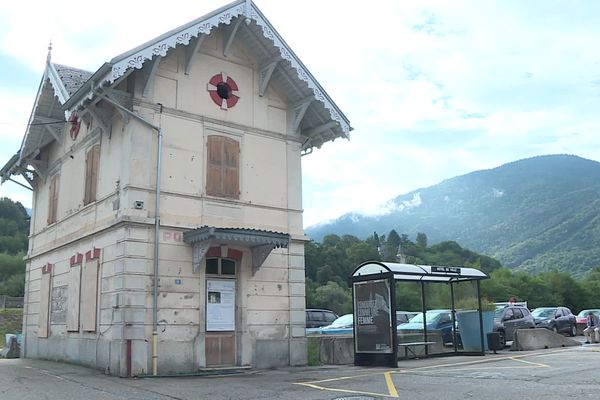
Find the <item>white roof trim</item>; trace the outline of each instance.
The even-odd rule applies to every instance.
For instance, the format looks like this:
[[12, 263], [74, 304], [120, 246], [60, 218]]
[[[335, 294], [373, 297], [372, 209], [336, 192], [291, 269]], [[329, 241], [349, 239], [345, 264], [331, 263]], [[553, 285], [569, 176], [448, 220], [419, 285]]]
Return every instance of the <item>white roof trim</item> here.
[[317, 100], [322, 102], [326, 108], [330, 113], [331, 118], [339, 123], [346, 137], [349, 138], [350, 129], [350, 125], [342, 116], [337, 107], [325, 93], [318, 83], [287, 45], [270, 24], [255, 7], [252, 7], [250, 18], [255, 20], [257, 24], [262, 27], [264, 37], [273, 41], [274, 46], [278, 48], [282, 58], [290, 62], [291, 66], [297, 71], [298, 78], [306, 82]]
[[246, 4], [238, 2], [229, 7], [216, 12], [216, 13], [192, 22], [191, 24], [185, 25], [162, 36], [155, 42], [150, 42], [146, 46], [130, 54], [125, 52], [125, 57], [120, 61], [118, 56], [113, 64], [111, 72], [103, 79], [112, 83], [124, 74], [128, 69], [132, 68], [141, 69], [146, 61], [151, 59], [155, 56], [160, 56], [165, 57], [168, 50], [175, 47], [180, 44], [187, 45], [193, 37], [197, 37], [201, 34], [209, 34], [212, 29], [222, 23], [229, 24], [233, 18], [245, 13]]
[[68, 100], [70, 96], [61, 79], [56, 69], [52, 63], [48, 63], [47, 68], [47, 76], [53, 88], [55, 93], [59, 100], [62, 105]]
[[[344, 135], [348, 138], [351, 128], [348, 121], [314, 78], [253, 3], [248, 0], [242, 0], [225, 7], [215, 12], [165, 34], [155, 40], [113, 59], [111, 71], [104, 77], [102, 81], [114, 82], [132, 68], [141, 69], [145, 62], [156, 56], [165, 57], [168, 50], [179, 45], [188, 45], [191, 39], [203, 34], [208, 35], [213, 28], [221, 24], [230, 24], [233, 18], [243, 15], [253, 20], [262, 28], [263, 36], [272, 41], [274, 46], [278, 49], [282, 58], [290, 62], [291, 66], [295, 69], [300, 80], [305, 81], [314, 94], [315, 99], [323, 103], [325, 108], [329, 111], [332, 120], [338, 122]], [[249, 13], [247, 9], [248, 5], [251, 9]]]

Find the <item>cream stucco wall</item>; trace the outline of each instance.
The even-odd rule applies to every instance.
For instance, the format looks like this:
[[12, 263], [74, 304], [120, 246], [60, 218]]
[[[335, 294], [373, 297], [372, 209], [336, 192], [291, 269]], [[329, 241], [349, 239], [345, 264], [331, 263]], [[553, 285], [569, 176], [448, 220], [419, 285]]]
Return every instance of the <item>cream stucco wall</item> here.
[[[191, 371], [205, 366], [204, 343], [204, 271], [192, 269], [192, 247], [182, 242], [182, 231], [204, 226], [259, 229], [291, 234], [290, 248], [274, 250], [257, 272], [252, 274], [250, 248], [237, 247], [243, 254], [236, 278], [236, 362], [240, 365], [270, 366], [274, 363], [301, 364], [306, 362], [304, 330], [304, 259], [301, 192], [300, 139], [288, 131], [288, 105], [276, 86], [271, 85], [263, 97], [258, 96], [258, 67], [244, 49], [235, 44], [228, 58], [223, 57], [221, 31], [216, 29], [203, 44], [189, 75], [184, 74], [185, 47], [174, 48], [162, 61], [145, 97], [143, 92], [148, 65], [134, 73], [119, 88], [132, 88], [134, 95], [134, 112], [163, 129], [161, 182], [158, 319], [159, 323], [159, 369], [164, 372]], [[57, 223], [47, 226], [48, 181], [38, 180], [34, 197], [35, 206], [30, 245], [26, 302], [26, 356], [63, 359], [103, 368], [120, 375], [125, 374], [127, 340], [132, 342], [132, 366], [135, 373], [148, 373], [151, 360], [152, 310], [152, 263], [154, 246], [155, 188], [157, 133], [134, 118], [125, 121], [114, 111], [110, 132], [103, 132], [93, 121], [89, 128], [84, 125], [76, 142], [66, 136], [62, 144], [52, 144], [48, 151], [50, 169], [61, 173]], [[39, 309], [39, 286], [41, 266], [48, 262], [54, 264], [52, 289], [68, 282], [69, 257], [95, 247], [102, 249], [99, 280], [98, 327], [95, 333], [67, 332], [65, 324], [51, 322], [49, 339], [37, 338], [36, 332]], [[211, 134], [225, 135], [240, 142], [240, 198], [236, 200], [206, 196], [206, 139]], [[212, 76], [222, 71], [233, 77], [239, 86], [240, 100], [235, 107], [222, 111], [208, 96], [207, 83]], [[97, 202], [83, 207], [83, 191], [85, 176], [85, 151], [96, 142], [101, 144]], [[144, 202], [141, 209], [133, 208], [136, 201]], [[264, 355], [268, 347], [275, 361]]]

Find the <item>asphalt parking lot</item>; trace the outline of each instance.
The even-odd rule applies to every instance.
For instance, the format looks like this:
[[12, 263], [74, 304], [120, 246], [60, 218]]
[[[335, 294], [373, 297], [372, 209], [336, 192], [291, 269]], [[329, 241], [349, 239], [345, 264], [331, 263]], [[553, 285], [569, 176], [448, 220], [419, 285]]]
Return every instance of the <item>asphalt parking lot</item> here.
[[137, 379], [124, 379], [107, 376], [96, 370], [60, 363], [36, 360], [0, 360], [0, 400], [56, 399], [112, 400], [116, 399], [185, 400], [209, 399], [213, 400], [230, 399], [375, 399], [393, 398], [416, 399], [531, 399], [598, 398], [600, 390], [600, 345], [585, 345], [580, 347], [553, 349], [530, 352], [512, 352], [508, 350], [484, 356], [459, 356], [401, 361], [397, 369], [338, 366], [287, 368], [272, 370], [255, 370], [233, 375], [204, 377], [180, 377]]

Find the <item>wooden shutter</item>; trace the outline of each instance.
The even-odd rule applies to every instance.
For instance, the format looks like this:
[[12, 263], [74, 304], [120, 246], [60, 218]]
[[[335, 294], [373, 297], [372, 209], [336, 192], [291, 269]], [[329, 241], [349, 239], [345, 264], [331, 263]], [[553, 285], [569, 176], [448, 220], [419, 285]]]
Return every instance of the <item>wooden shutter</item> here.
[[97, 316], [98, 285], [99, 259], [87, 259], [82, 271], [81, 294], [81, 318], [82, 330], [85, 331], [96, 332]]
[[222, 180], [222, 166], [223, 162], [222, 157], [223, 137], [217, 136], [209, 136], [207, 143], [208, 147], [207, 180], [206, 190], [208, 195], [219, 196], [222, 194], [222, 188], [221, 184]]
[[39, 294], [39, 301], [38, 324], [38, 338], [47, 338], [49, 334], [49, 311], [50, 303], [51, 281], [51, 273], [47, 272], [42, 272], [41, 279]]
[[49, 203], [47, 223], [51, 224], [56, 222], [57, 213], [58, 191], [58, 181], [59, 175], [57, 174], [52, 177], [50, 181], [49, 194]]
[[96, 143], [86, 154], [86, 174], [85, 178], [84, 201], [84, 206], [92, 202], [96, 201], [96, 196], [98, 175], [98, 171], [100, 151], [100, 145]]
[[232, 139], [220, 136], [208, 136], [208, 142], [207, 182], [206, 189], [208, 195], [239, 199], [239, 142]]
[[67, 310], [66, 325], [67, 331], [79, 331], [80, 315], [80, 306], [81, 284], [81, 273], [82, 265], [81, 261], [77, 264], [71, 265], [69, 276], [67, 304]]
[[239, 143], [236, 141], [228, 138], [224, 138], [223, 152], [224, 156], [223, 157], [224, 161], [223, 166], [223, 195], [226, 197], [238, 199], [239, 197]]

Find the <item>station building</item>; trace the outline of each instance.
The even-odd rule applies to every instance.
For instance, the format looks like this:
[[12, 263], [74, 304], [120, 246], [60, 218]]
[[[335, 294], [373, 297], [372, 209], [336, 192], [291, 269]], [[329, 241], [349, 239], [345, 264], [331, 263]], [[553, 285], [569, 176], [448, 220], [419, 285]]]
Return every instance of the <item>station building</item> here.
[[0, 172], [2, 182], [22, 175], [33, 189], [33, 206], [26, 269], [23, 356], [84, 364], [121, 376], [193, 372], [212, 367], [269, 367], [306, 364], [304, 236], [302, 217], [301, 158], [328, 141], [348, 137], [351, 127], [345, 116], [252, 1], [240, 0], [170, 31], [110, 60], [93, 73], [52, 62], [50, 53], [21, 148]]

